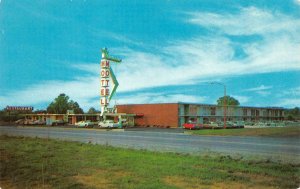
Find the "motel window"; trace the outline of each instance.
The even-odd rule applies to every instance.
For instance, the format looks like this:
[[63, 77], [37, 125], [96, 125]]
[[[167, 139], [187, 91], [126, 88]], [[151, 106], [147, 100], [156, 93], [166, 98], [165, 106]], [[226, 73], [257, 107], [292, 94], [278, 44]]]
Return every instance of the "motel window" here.
[[247, 109], [243, 109], [243, 115], [246, 116], [247, 116]]
[[194, 105], [190, 105], [189, 108], [189, 114], [192, 115], [197, 115], [197, 106]]
[[190, 117], [192, 118], [189, 118], [189, 123], [194, 123], [198, 120], [194, 117]]
[[263, 116], [265, 117], [269, 116], [268, 115], [266, 110], [263, 110]]
[[216, 115], [216, 108], [215, 107], [211, 107], [211, 115]]
[[271, 116], [274, 117], [275, 115], [275, 111], [273, 110], [271, 110]]

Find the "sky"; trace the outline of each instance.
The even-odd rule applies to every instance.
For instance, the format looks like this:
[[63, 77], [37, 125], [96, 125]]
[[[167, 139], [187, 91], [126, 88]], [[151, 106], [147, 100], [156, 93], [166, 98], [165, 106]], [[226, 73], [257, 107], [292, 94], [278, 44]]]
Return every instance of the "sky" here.
[[[120, 86], [110, 104], [168, 103], [183, 102], [213, 104], [223, 95], [225, 84], [227, 94], [237, 99], [242, 106], [264, 106], [292, 108], [300, 105], [300, 0], [220, 0], [216, 1], [206, 0], [155, 0], [151, 1], [141, 0], [61, 0], [0, 0], [0, 109], [10, 106], [32, 106], [36, 109], [46, 109], [50, 102], [61, 93], [66, 94], [86, 111], [91, 107], [100, 108], [100, 83], [99, 79], [101, 55], [100, 48], [107, 47], [111, 55], [122, 59], [122, 64], [111, 64]], [[210, 84], [213, 82], [219, 82], [224, 85]]]

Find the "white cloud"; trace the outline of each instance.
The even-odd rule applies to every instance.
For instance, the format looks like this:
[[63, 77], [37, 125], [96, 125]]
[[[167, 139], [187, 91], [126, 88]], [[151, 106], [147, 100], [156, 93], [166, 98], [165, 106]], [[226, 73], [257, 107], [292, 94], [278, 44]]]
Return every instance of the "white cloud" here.
[[300, 86], [298, 87], [297, 87], [285, 90], [280, 93], [279, 97], [289, 96], [294, 98], [299, 97], [300, 99]]
[[270, 89], [274, 88], [272, 87], [274, 86], [270, 86], [260, 85], [260, 86], [252, 88], [246, 89], [243, 91], [247, 91], [254, 92], [262, 96], [267, 96], [271, 94]]
[[94, 29], [96, 28], [89, 26], [85, 26], [89, 29], [88, 30], [94, 37], [99, 38], [103, 38], [103, 36], [105, 36], [122, 43], [127, 45], [129, 44], [137, 46], [140, 46], [145, 45], [142, 42], [131, 39], [128, 37], [122, 34], [120, 34], [105, 30], [102, 27], [101, 31], [100, 29]]
[[286, 31], [293, 32], [299, 31], [300, 20], [298, 19], [287, 16], [279, 12], [267, 10], [259, 9], [255, 7], [247, 7], [241, 9], [238, 14], [225, 13], [219, 14], [207, 12], [199, 12], [189, 13], [193, 17], [188, 20], [188, 22], [210, 28], [216, 29], [220, 32], [224, 32], [228, 34], [235, 35], [241, 35], [264, 34], [268, 34]]
[[118, 77], [120, 81], [120, 90], [125, 91], [138, 89], [146, 87], [186, 84], [194, 84], [200, 80], [212, 78], [217, 79], [224, 77], [248, 74], [276, 72], [294, 70], [300, 70], [300, 55], [297, 51], [300, 47], [300, 45], [290, 40], [278, 39], [281, 42], [267, 41], [263, 41], [257, 45], [257, 51], [251, 50], [246, 48], [247, 54], [247, 58], [237, 61], [233, 59], [233, 48], [228, 39], [218, 38], [212, 40], [204, 38], [198, 38], [187, 41], [176, 41], [173, 44], [162, 49], [163, 54], [155, 54], [133, 51], [128, 51], [122, 65], [119, 66], [119, 72]]
[[136, 95], [122, 97], [121, 99], [117, 100], [117, 104], [134, 104], [153, 103], [170, 103], [183, 102], [198, 103], [202, 103], [208, 98], [206, 97], [201, 97], [192, 95], [178, 94], [167, 94], [167, 92], [165, 93], [140, 93], [134, 94]]
[[[211, 13], [193, 13], [192, 17], [189, 22], [207, 27], [214, 27], [226, 33], [239, 35], [258, 34], [262, 36], [262, 40], [243, 44], [242, 47], [246, 55], [243, 59], [235, 60], [235, 52], [234, 48], [236, 44], [232, 42], [230, 38], [221, 35], [196, 37], [186, 40], [182, 40], [170, 41], [167, 45], [159, 47], [156, 53], [138, 51], [127, 48], [122, 48], [114, 49], [113, 54], [118, 53], [124, 56], [123, 61], [120, 65], [114, 65], [114, 71], [120, 84], [118, 92], [127, 92], [149, 87], [153, 87], [188, 84], [195, 84], [200, 81], [211, 79], [217, 80], [223, 77], [228, 77], [249, 74], [300, 70], [300, 37], [296, 31], [300, 31], [300, 22], [296, 19], [287, 16], [277, 12], [271, 12], [252, 7], [241, 9], [240, 14], [227, 14], [223, 15]], [[33, 105], [38, 103], [49, 102], [61, 93], [65, 93], [82, 106], [86, 108], [92, 106], [96, 107], [99, 103], [92, 99], [99, 97], [99, 63], [85, 65], [83, 62], [72, 67], [91, 73], [89, 76], [82, 78], [77, 78], [73, 81], [51, 81], [31, 86], [21, 91], [12, 92], [8, 94], [0, 96], [0, 106], [13, 105]], [[158, 96], [147, 94], [143, 94], [132, 97], [125, 97], [122, 102], [162, 102], [181, 101], [198, 102], [205, 99], [199, 99], [195, 97], [181, 94], [173, 95], [166, 94]], [[267, 86], [262, 85], [248, 90], [257, 92], [265, 96], [273, 86]], [[242, 103], [247, 102], [247, 97], [239, 99]], [[125, 41], [130, 39], [124, 38]]]
[[[49, 103], [61, 93], [65, 93], [73, 100], [78, 102], [81, 106], [88, 109], [90, 105], [89, 100], [95, 97], [99, 94], [100, 88], [98, 79], [94, 77], [85, 77], [83, 78], [78, 78], [73, 81], [51, 81], [38, 84], [27, 88], [21, 91], [14, 92], [8, 93], [10, 94], [4, 96], [0, 96], [0, 106], [4, 107], [7, 105], [31, 105], [33, 106], [37, 104], [44, 103]], [[96, 106], [97, 104], [93, 105]]]
[[76, 64], [72, 64], [72, 67], [76, 69], [91, 73], [95, 74], [99, 74], [100, 72], [100, 62], [99, 64], [91, 63], [78, 63]]
[[244, 90], [247, 91], [260, 91], [267, 90], [273, 88], [273, 86], [268, 86], [260, 85], [259, 87], [251, 88]]
[[246, 96], [232, 95], [232, 97], [233, 97], [239, 101], [241, 105], [247, 103], [248, 102], [250, 98]]
[[283, 90], [278, 94], [277, 98], [279, 99], [277, 105], [278, 106], [280, 106], [288, 108], [292, 108], [297, 106], [298, 108], [300, 105], [300, 86], [298, 87], [292, 88], [284, 90]]
[[285, 98], [281, 100], [278, 104], [278, 106], [284, 106], [282, 107], [292, 108], [297, 106], [298, 108], [300, 105], [300, 99], [298, 98]]
[[262, 96], [267, 96], [271, 94], [271, 92], [267, 91], [256, 91], [256, 93], [261, 95]]

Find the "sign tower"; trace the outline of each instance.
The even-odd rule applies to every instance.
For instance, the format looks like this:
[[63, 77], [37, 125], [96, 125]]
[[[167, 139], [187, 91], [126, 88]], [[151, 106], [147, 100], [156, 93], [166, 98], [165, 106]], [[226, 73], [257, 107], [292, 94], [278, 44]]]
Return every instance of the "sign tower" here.
[[113, 71], [110, 66], [110, 62], [120, 63], [123, 60], [109, 56], [109, 53], [106, 47], [101, 50], [102, 54], [102, 57], [100, 65], [101, 65], [100, 78], [100, 100], [101, 112], [101, 116], [103, 116], [106, 112], [107, 114], [107, 108], [111, 99], [115, 93], [118, 86], [118, 81], [117, 81]]

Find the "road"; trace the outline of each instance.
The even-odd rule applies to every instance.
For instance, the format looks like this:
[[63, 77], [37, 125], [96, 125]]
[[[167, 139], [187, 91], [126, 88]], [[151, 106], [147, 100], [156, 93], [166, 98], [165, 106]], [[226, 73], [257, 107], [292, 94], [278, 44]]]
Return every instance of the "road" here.
[[137, 131], [127, 131], [123, 132], [99, 130], [100, 129], [84, 129], [66, 128], [44, 127], [28, 127], [0, 126], [0, 135], [20, 136], [24, 136], [59, 139], [63, 140], [85, 142], [100, 144], [137, 149], [145, 149], [153, 151], [174, 152], [196, 154], [210, 154], [219, 153], [238, 157], [260, 159], [268, 159], [276, 161], [290, 162], [295, 163], [300, 163], [300, 141], [298, 137], [287, 137], [283, 138], [279, 137], [248, 137], [226, 136], [194, 136], [181, 133], [161, 132]]

